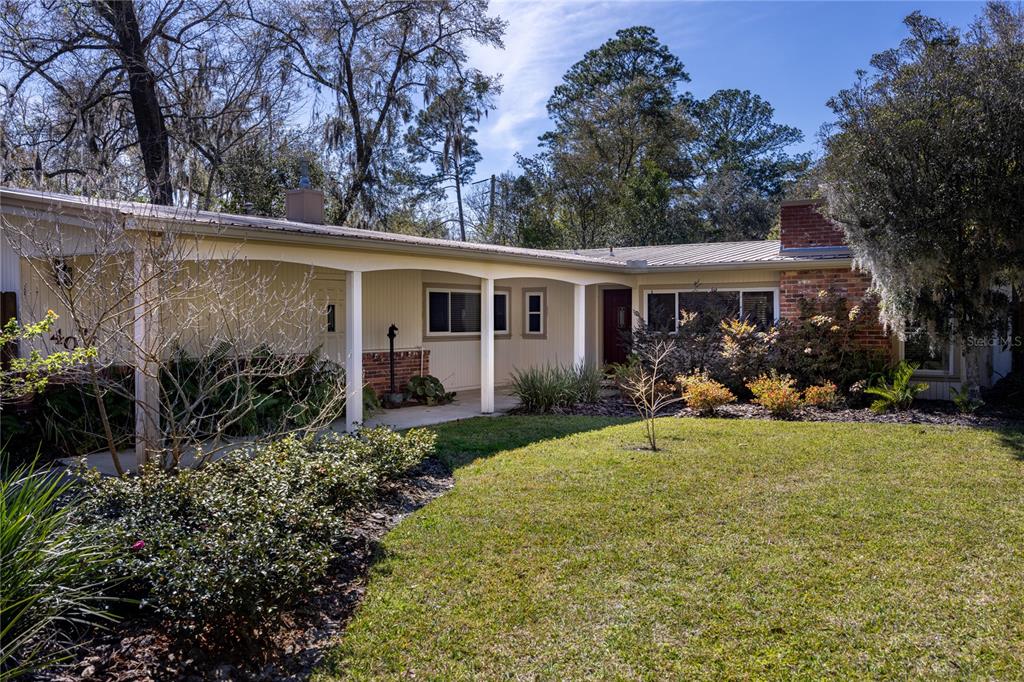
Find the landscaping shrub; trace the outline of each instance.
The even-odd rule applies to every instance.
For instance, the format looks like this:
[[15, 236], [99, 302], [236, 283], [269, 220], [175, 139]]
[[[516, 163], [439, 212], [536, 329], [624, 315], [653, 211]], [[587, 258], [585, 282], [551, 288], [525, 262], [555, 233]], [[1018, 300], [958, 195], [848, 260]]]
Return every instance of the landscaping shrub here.
[[511, 389], [514, 396], [518, 399], [523, 410], [530, 413], [545, 413], [560, 408], [567, 408], [582, 403], [593, 403], [599, 401], [602, 377], [601, 371], [584, 365], [573, 367], [547, 365], [513, 370], [511, 377]]
[[[51, 458], [82, 455], [105, 447], [105, 440], [94, 388], [89, 383], [51, 381], [49, 385], [28, 404], [18, 420], [21, 429], [14, 447], [28, 452], [30, 458], [38, 451]], [[132, 392], [133, 378], [125, 368], [115, 367], [104, 369], [106, 387], [102, 389], [103, 403], [118, 447], [127, 447], [133, 440], [133, 402], [124, 396]]]
[[736, 397], [727, 387], [712, 379], [705, 373], [696, 373], [689, 376], [681, 376], [677, 378], [677, 384], [681, 387], [683, 399], [689, 408], [703, 415], [713, 415], [718, 407], [735, 401]]
[[78, 532], [70, 522], [71, 500], [60, 500], [70, 494], [71, 480], [49, 471], [34, 469], [31, 463], [4, 472], [0, 485], [0, 586], [0, 679], [8, 679], [49, 666], [70, 654], [69, 625], [109, 619], [100, 571], [112, 558], [106, 546], [92, 541]]
[[1001, 378], [990, 388], [984, 391], [985, 399], [993, 404], [1019, 407], [1024, 406], [1024, 368], [1012, 370], [1008, 375]]
[[639, 358], [635, 355], [630, 355], [623, 363], [611, 363], [606, 366], [606, 370], [607, 374], [624, 396], [625, 394], [624, 387], [626, 383], [636, 370], [639, 364]]
[[[710, 297], [708, 308], [699, 313], [681, 309], [678, 328], [671, 334], [651, 328], [641, 318], [630, 333], [630, 344], [631, 353], [628, 365], [634, 365], [642, 358], [651, 358], [667, 349], [668, 353], [659, 368], [660, 380], [669, 382], [676, 376], [689, 375], [695, 372], [706, 372], [713, 377], [724, 377], [728, 370], [721, 353], [722, 333], [720, 321], [729, 314], [725, 305], [715, 297]], [[623, 378], [632, 372], [634, 367], [626, 366], [621, 369]]]
[[82, 532], [99, 544], [117, 549], [117, 560], [106, 569], [110, 578], [121, 580], [125, 595], [138, 597], [179, 627], [202, 631], [210, 638], [248, 637], [286, 605], [311, 588], [325, 572], [344, 527], [344, 515], [354, 507], [371, 499], [382, 483], [402, 474], [433, 451], [434, 433], [413, 429], [403, 436], [380, 428], [362, 431], [356, 436], [329, 434], [318, 439], [289, 437], [271, 444], [236, 452], [201, 469], [170, 474], [153, 468], [126, 479], [88, 476], [86, 494], [75, 518]]
[[838, 405], [839, 399], [839, 395], [837, 385], [829, 381], [822, 384], [809, 386], [804, 390], [803, 399], [805, 405], [827, 409], [833, 409]]
[[[178, 435], [200, 440], [218, 432], [219, 424], [229, 424], [223, 435], [239, 437], [265, 434], [305, 427], [317, 420], [340, 418], [343, 405], [337, 394], [345, 379], [342, 366], [319, 357], [314, 353], [298, 357], [295, 363], [284, 363], [295, 370], [283, 376], [249, 376], [227, 344], [220, 344], [198, 358], [178, 348], [161, 370], [161, 384], [166, 408], [164, 426]], [[97, 404], [95, 389], [88, 383], [52, 380], [31, 402], [5, 408], [0, 416], [9, 451], [23, 459], [30, 459], [38, 449], [50, 458], [75, 456], [108, 448]], [[102, 369], [102, 398], [117, 448], [130, 447], [134, 432], [133, 376], [129, 367], [117, 366]], [[273, 364], [270, 350], [261, 350], [260, 363]], [[372, 394], [364, 397], [364, 403], [377, 400]]]
[[722, 334], [721, 341], [721, 356], [725, 360], [728, 371], [727, 381], [734, 389], [739, 390], [748, 382], [768, 371], [775, 359], [775, 349], [778, 333], [775, 328], [764, 331], [747, 320], [731, 319], [720, 322]]
[[856, 382], [884, 370], [888, 360], [885, 352], [860, 348], [857, 337], [877, 321], [877, 305], [873, 297], [868, 297], [858, 305], [850, 307], [846, 299], [833, 290], [822, 290], [814, 297], [798, 299], [799, 314], [796, 320], [781, 323], [778, 331], [776, 365], [778, 369], [793, 376], [800, 385], [815, 385], [830, 381], [836, 383], [840, 391], [846, 391]]
[[799, 407], [801, 403], [801, 393], [795, 386], [795, 380], [788, 375], [780, 375], [773, 369], [770, 373], [762, 375], [746, 385], [754, 396], [753, 402], [764, 407], [775, 417], [783, 418], [791, 416]]
[[917, 364], [901, 361], [889, 374], [888, 378], [880, 378], [873, 384], [864, 389], [864, 393], [877, 397], [870, 406], [873, 411], [880, 413], [891, 411], [901, 411], [909, 408], [918, 394], [928, 388], [928, 383], [911, 383], [912, 374], [919, 368]]
[[[225, 435], [237, 436], [252, 435], [306, 426], [321, 417], [323, 411], [333, 408], [337, 411], [330, 418], [339, 418], [342, 406], [335, 394], [343, 383], [344, 370], [340, 365], [324, 359], [316, 352], [294, 357], [295, 363], [274, 360], [281, 357], [268, 348], [257, 349], [250, 358], [239, 357], [228, 343], [219, 343], [201, 356], [194, 356], [182, 349], [176, 349], [161, 373], [162, 389], [168, 400], [167, 410], [175, 421], [188, 420], [187, 430], [193, 438], [207, 437], [219, 432], [219, 424], [230, 424]], [[284, 375], [259, 371], [249, 374], [246, 363], [255, 363], [262, 367], [286, 366], [290, 371]]]
[[442, 383], [437, 377], [430, 375], [417, 375], [410, 378], [407, 386], [407, 390], [410, 397], [426, 405], [440, 405], [449, 403], [454, 400], [456, 393], [446, 391]]
[[604, 374], [599, 368], [583, 364], [574, 369], [575, 390], [577, 403], [592, 404], [599, 402]]
[[984, 401], [973, 397], [969, 386], [964, 385], [959, 389], [951, 387], [952, 400], [958, 411], [962, 414], [973, 414], [984, 405]]

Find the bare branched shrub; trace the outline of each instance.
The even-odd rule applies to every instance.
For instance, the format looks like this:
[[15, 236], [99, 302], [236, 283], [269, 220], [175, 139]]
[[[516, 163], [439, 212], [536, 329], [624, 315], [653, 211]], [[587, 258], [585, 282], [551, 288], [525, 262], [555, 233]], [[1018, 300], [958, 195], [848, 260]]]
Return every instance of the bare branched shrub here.
[[113, 203], [91, 204], [72, 215], [4, 221], [4, 236], [29, 265], [23, 311], [31, 317], [34, 307], [57, 310], [60, 327], [44, 342], [47, 350], [62, 350], [80, 346], [96, 348], [96, 357], [64, 380], [87, 383], [96, 402], [101, 442], [107, 445], [118, 473], [124, 473], [120, 450], [126, 438], [117, 434], [106, 406], [111, 398], [131, 402], [134, 412], [137, 457], [174, 469], [191, 461], [199, 466], [240, 438], [257, 439], [323, 428], [340, 415], [344, 399], [344, 375], [339, 367], [319, 358], [318, 341], [324, 314], [312, 290], [313, 273], [309, 267], [265, 261], [249, 261], [241, 256], [244, 242], [229, 241], [215, 229], [166, 220], [169, 208], [154, 216], [124, 216]]
[[622, 383], [622, 388], [631, 399], [644, 422], [648, 445], [652, 451], [657, 451], [656, 418], [661, 411], [670, 405], [678, 402], [682, 399], [675, 393], [674, 387], [663, 379], [665, 368], [675, 351], [675, 344], [670, 338], [649, 344], [642, 353], [639, 362], [635, 364]]

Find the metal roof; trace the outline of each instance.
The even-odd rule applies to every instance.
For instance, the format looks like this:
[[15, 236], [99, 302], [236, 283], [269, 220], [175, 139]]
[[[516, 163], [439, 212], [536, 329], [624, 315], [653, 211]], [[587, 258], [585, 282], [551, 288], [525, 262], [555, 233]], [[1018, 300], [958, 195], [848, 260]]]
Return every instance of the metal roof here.
[[850, 257], [848, 249], [842, 248], [823, 250], [817, 253], [793, 253], [782, 249], [780, 241], [774, 240], [755, 241], [700, 243], [576, 250], [567, 252], [618, 264], [638, 266], [642, 260], [648, 268], [665, 268], [707, 265], [758, 263], [776, 263], [783, 264], [807, 261], [809, 256], [815, 260], [846, 259]]
[[206, 211], [180, 207], [170, 207], [126, 201], [114, 201], [15, 188], [0, 187], [0, 210], [11, 211], [11, 205], [58, 214], [65, 211], [81, 214], [91, 210], [108, 211], [129, 219], [169, 221], [221, 229], [237, 228], [267, 238], [284, 237], [289, 234], [321, 237], [329, 241], [350, 242], [356, 240], [385, 245], [419, 247], [426, 251], [444, 251], [455, 256], [539, 261], [575, 267], [594, 267], [613, 270], [640, 271], [658, 268], [669, 269], [688, 269], [704, 266], [787, 264], [850, 257], [846, 249], [818, 254], [785, 254], [777, 241], [724, 242], [617, 248], [613, 249], [545, 250], [422, 237], [340, 226], [303, 223], [280, 219]]

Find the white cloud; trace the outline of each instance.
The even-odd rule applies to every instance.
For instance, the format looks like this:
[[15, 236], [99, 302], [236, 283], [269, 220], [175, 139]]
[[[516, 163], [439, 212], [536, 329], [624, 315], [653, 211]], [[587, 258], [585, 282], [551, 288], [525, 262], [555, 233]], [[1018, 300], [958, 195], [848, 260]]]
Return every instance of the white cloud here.
[[479, 124], [478, 140], [484, 160], [477, 169], [480, 176], [512, 168], [516, 151], [528, 155], [537, 151], [537, 137], [550, 127], [545, 105], [553, 90], [569, 67], [583, 57], [584, 53], [611, 38], [618, 29], [640, 24], [651, 25], [665, 41], [664, 31], [672, 33], [669, 45], [677, 55], [683, 47], [700, 41], [700, 32], [693, 20], [700, 14], [699, 5], [688, 3], [591, 1], [579, 0], [491, 0], [490, 13], [508, 21], [504, 50], [474, 45], [466, 46], [470, 65], [488, 74], [502, 73], [503, 91], [493, 112]]
[[547, 128], [546, 101], [568, 67], [583, 56], [585, 50], [595, 47], [612, 35], [620, 22], [608, 9], [607, 3], [579, 2], [527, 2], [511, 0], [500, 0], [491, 3], [491, 12], [509, 21], [504, 50], [474, 46], [469, 49], [469, 63], [485, 73], [502, 73], [503, 91], [497, 102], [497, 108], [480, 125], [479, 142], [488, 167], [501, 168], [512, 166], [514, 152], [532, 153], [536, 148], [536, 137]]

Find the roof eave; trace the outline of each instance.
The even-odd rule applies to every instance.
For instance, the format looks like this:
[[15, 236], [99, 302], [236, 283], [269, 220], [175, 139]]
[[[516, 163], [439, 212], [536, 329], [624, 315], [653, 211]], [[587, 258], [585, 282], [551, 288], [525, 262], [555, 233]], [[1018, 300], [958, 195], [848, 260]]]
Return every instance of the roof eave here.
[[741, 269], [752, 270], [786, 270], [816, 268], [849, 268], [853, 262], [851, 258], [812, 259], [796, 259], [772, 261], [739, 261], [677, 265], [649, 265], [644, 268], [634, 268], [626, 270], [632, 274], [639, 274], [657, 272], [675, 272], [721, 270]]
[[[18, 198], [14, 207], [3, 201], [2, 212], [20, 215], [32, 211], [67, 220], [67, 214], [55, 212], [54, 208], [71, 209], [80, 220], [87, 211], [101, 211], [124, 219], [128, 228], [140, 230], [167, 229], [173, 226], [187, 226], [193, 234], [211, 237], [230, 238], [264, 242], [281, 242], [369, 250], [385, 250], [406, 254], [429, 254], [465, 260], [543, 265], [635, 275], [654, 273], [741, 269], [752, 270], [778, 270], [851, 267], [853, 258], [849, 254], [817, 253], [829, 257], [789, 258], [782, 260], [742, 261], [634, 266], [598, 258], [537, 250], [528, 253], [506, 252], [469, 243], [437, 244], [390, 239], [384, 234], [368, 232], [364, 235], [354, 235], [306, 231], [283, 220], [273, 227], [262, 225], [246, 225], [223, 220], [196, 219], [188, 215], [169, 216], [140, 214], [127, 208], [65, 199], [48, 194], [7, 190], [3, 191]], [[790, 252], [791, 256], [816, 255]]]

